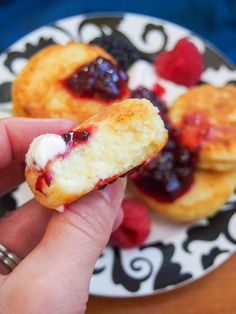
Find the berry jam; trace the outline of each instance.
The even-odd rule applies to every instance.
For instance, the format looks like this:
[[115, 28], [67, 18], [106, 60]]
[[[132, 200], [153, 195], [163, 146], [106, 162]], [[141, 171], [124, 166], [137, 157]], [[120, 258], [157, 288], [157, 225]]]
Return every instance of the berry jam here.
[[166, 90], [162, 85], [155, 83], [157, 84], [154, 84], [153, 88], [153, 92], [159, 97], [163, 96], [166, 92]]
[[70, 146], [76, 146], [79, 144], [86, 143], [88, 140], [91, 134], [91, 130], [87, 129], [84, 130], [72, 131], [71, 131], [67, 133], [61, 135], [65, 142]]
[[119, 67], [115, 65], [108, 60], [102, 57], [98, 57], [96, 60], [89, 64], [84, 65], [75, 71], [72, 75], [67, 78], [63, 80], [63, 85], [74, 97], [98, 98], [109, 101], [121, 98], [125, 96], [128, 92], [128, 77], [126, 73]]
[[198, 157], [199, 146], [191, 149], [188, 149], [181, 141], [180, 130], [172, 127], [169, 122], [169, 138], [167, 144], [157, 157], [153, 159], [143, 167], [142, 172], [137, 174], [135, 173], [130, 176], [139, 189], [153, 198], [161, 202], [172, 202], [189, 190], [193, 182], [194, 173]]
[[184, 116], [183, 121], [181, 125], [181, 140], [183, 144], [189, 148], [193, 148], [201, 145], [204, 140], [208, 137], [210, 130], [210, 124], [208, 119], [204, 113], [199, 111], [193, 111]]
[[46, 171], [44, 172], [40, 175], [38, 177], [35, 184], [35, 190], [40, 192], [43, 193], [43, 185], [46, 183], [47, 186], [50, 186], [51, 185], [52, 177], [50, 172]]
[[161, 115], [165, 115], [167, 112], [167, 107], [164, 101], [160, 98], [152, 91], [142, 86], [141, 86], [134, 90], [133, 90], [130, 96], [130, 98], [145, 98], [149, 100], [153, 105], [159, 109]]
[[196, 165], [200, 149], [204, 140], [209, 135], [210, 125], [208, 119], [202, 112], [191, 112], [184, 117], [181, 124], [176, 129], [172, 124], [167, 115], [168, 110], [166, 104], [158, 97], [157, 92], [151, 91], [144, 87], [139, 87], [131, 93], [131, 97], [138, 98], [145, 98], [151, 101], [153, 105], [157, 107], [169, 133], [168, 141], [165, 147], [158, 155], [150, 161], [144, 164], [139, 171], [135, 171], [128, 175], [139, 189], [153, 198], [161, 202], [172, 202], [189, 190], [193, 182]]

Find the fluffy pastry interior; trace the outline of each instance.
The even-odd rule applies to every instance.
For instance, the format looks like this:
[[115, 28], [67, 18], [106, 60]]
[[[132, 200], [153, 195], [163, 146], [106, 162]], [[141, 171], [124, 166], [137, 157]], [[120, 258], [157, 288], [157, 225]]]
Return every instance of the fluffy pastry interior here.
[[67, 156], [56, 158], [50, 162], [48, 169], [52, 175], [52, 181], [50, 186], [44, 184], [43, 189], [43, 193], [35, 190], [35, 183], [39, 174], [33, 169], [27, 169], [26, 174], [29, 184], [39, 201], [45, 206], [54, 208], [69, 202], [110, 181], [139, 165], [159, 151], [165, 144], [167, 137], [167, 131], [165, 130], [163, 122], [156, 110], [148, 100], [138, 100], [131, 99], [111, 106], [101, 114], [93, 117], [80, 125], [79, 129], [86, 129], [86, 127], [91, 127], [92, 133], [87, 142], [80, 144], [71, 150]]

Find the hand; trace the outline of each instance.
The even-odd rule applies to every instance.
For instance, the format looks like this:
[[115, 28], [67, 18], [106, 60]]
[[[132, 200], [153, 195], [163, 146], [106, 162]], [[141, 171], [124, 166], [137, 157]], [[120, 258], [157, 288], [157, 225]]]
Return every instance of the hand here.
[[[70, 205], [68, 209], [62, 214], [45, 208], [33, 200], [16, 209], [16, 210], [0, 220], [0, 243], [24, 259], [11, 273], [7, 275], [7, 271], [0, 260], [1, 272], [6, 275], [0, 275], [0, 313], [22, 313], [26, 314], [49, 313], [65, 314], [85, 312], [88, 295], [89, 284], [96, 261], [108, 242], [111, 232], [122, 222], [122, 212], [120, 208], [126, 183], [124, 179], [118, 179], [115, 183], [108, 185], [105, 189], [92, 192]], [[75, 126], [72, 121], [59, 119], [49, 120], [15, 118], [0, 121], [0, 140], [1, 144], [0, 157], [0, 195], [2, 195], [15, 187], [24, 180], [24, 156], [32, 139], [37, 136], [44, 133], [64, 133]]]

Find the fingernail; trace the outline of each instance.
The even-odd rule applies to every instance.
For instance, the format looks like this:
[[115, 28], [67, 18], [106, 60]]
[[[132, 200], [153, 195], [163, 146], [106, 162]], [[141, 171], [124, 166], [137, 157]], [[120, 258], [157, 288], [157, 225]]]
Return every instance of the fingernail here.
[[121, 203], [123, 198], [126, 185], [126, 179], [124, 178], [119, 178], [113, 183], [108, 185], [102, 190], [100, 190], [100, 191], [108, 201], [110, 203], [114, 206], [116, 207], [120, 206]]

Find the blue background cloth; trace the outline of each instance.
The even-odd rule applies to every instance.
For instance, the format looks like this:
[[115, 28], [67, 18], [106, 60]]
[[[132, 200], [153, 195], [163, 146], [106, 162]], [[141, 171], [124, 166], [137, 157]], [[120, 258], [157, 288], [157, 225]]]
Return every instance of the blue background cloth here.
[[43, 25], [68, 16], [91, 12], [105, 12], [110, 11], [143, 13], [175, 22], [192, 30], [204, 37], [218, 47], [231, 61], [236, 62], [236, 0], [175, 0], [171, 1], [163, 0], [111, 0], [109, 1], [103, 0], [10, 0], [0, 0], [0, 51], [2, 51], [15, 41], [29, 32]]

